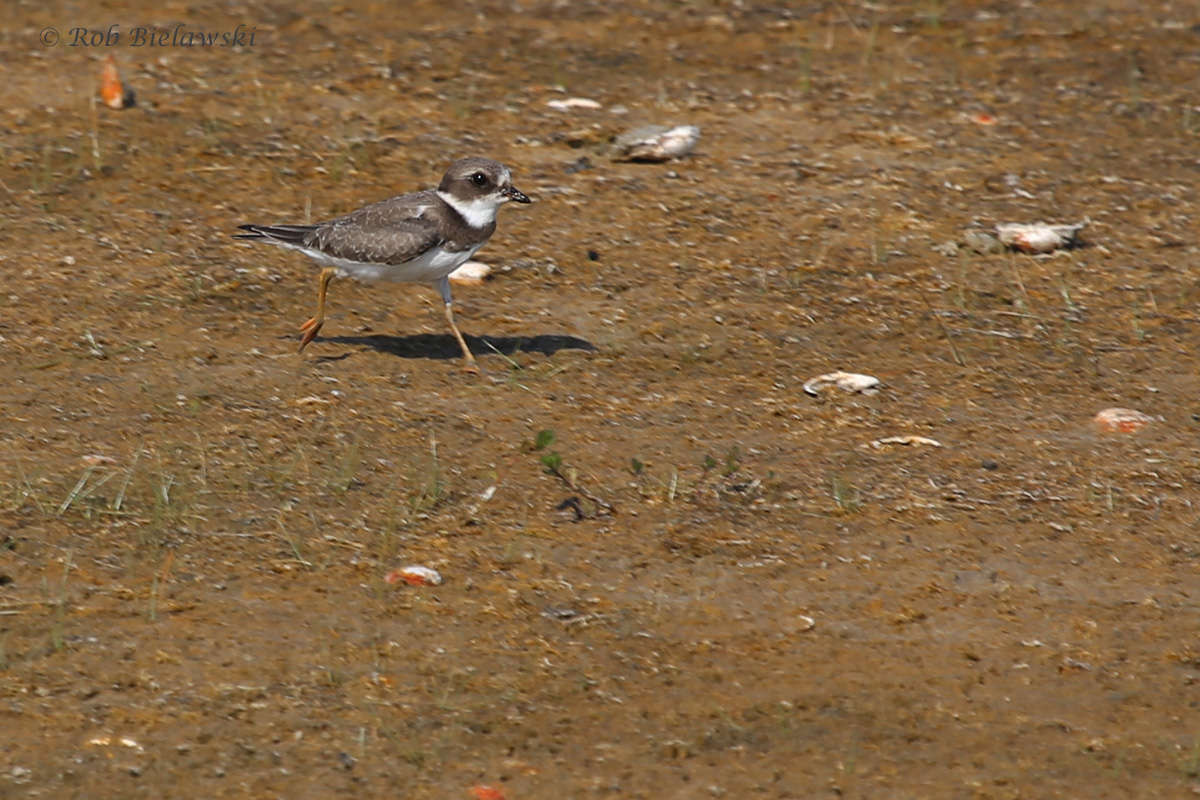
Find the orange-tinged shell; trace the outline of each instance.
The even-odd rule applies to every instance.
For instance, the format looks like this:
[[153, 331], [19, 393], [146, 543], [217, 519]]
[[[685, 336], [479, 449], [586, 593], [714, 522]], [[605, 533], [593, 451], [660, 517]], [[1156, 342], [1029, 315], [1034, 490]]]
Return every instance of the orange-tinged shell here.
[[127, 106], [127, 98], [125, 90], [121, 81], [119, 72], [114, 55], [110, 53], [105, 60], [102, 72], [100, 94], [102, 101], [111, 108], [120, 110]]
[[1133, 433], [1140, 430], [1153, 421], [1153, 417], [1132, 409], [1120, 408], [1110, 408], [1099, 412], [1093, 417], [1093, 422], [1100, 430], [1111, 433]]
[[487, 785], [477, 785], [471, 788], [472, 795], [478, 800], [505, 800], [504, 794], [499, 790]]
[[390, 584], [401, 583], [416, 586], [437, 586], [443, 584], [443, 578], [436, 570], [423, 566], [411, 565], [394, 570], [385, 577], [385, 581]]

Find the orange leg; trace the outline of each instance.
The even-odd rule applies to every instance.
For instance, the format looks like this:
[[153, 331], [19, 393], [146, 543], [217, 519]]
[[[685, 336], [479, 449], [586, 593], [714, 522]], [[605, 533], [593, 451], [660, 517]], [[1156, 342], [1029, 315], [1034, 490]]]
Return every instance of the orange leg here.
[[329, 283], [336, 274], [336, 270], [332, 268], [326, 268], [321, 271], [319, 279], [319, 287], [317, 308], [315, 316], [299, 327], [304, 334], [297, 352], [302, 352], [309, 343], [314, 340], [324, 323], [326, 297]]
[[445, 313], [453, 334], [459, 343], [465, 358], [464, 370], [471, 374], [480, 374], [480, 370], [474, 357], [467, 345], [455, 322], [451, 303], [445, 304]]
[[474, 357], [467, 345], [455, 322], [452, 307], [452, 300], [448, 278], [443, 278], [434, 285], [441, 295], [444, 302], [445, 314], [450, 327], [463, 352], [465, 361], [464, 370], [471, 374], [480, 375], [480, 370]]

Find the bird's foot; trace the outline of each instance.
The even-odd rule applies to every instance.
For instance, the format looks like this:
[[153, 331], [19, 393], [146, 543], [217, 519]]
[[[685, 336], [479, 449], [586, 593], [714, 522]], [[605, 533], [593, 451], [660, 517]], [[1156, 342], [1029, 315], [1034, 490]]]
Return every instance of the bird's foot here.
[[323, 320], [315, 317], [300, 325], [300, 330], [304, 333], [297, 352], [302, 352], [308, 344], [312, 342], [316, 337], [323, 325]]

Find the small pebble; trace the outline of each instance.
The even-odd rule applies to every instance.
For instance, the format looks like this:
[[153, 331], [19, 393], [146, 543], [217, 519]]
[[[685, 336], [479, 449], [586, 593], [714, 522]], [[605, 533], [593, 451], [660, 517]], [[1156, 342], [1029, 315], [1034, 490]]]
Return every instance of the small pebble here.
[[808, 395], [817, 396], [825, 389], [835, 387], [850, 393], [874, 394], [882, 383], [878, 379], [869, 375], [850, 373], [839, 371], [818, 376], [805, 382], [802, 388]]
[[984, 231], [968, 230], [963, 234], [963, 241], [966, 247], [979, 254], [993, 254], [1003, 252], [1005, 248], [998, 238]]
[[907, 446], [922, 445], [940, 447], [944, 446], [938, 441], [928, 437], [913, 435], [902, 435], [898, 436], [886, 437], [872, 442], [871, 446], [876, 449], [879, 449], [885, 445], [903, 445]]

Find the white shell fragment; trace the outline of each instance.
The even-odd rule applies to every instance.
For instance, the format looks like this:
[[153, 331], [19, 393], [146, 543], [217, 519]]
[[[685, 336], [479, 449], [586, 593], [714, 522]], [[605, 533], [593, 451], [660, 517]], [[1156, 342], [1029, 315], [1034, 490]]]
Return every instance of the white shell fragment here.
[[620, 160], [651, 162], [661, 162], [681, 157], [692, 151], [700, 137], [700, 128], [692, 125], [681, 125], [669, 128], [662, 126], [648, 126], [639, 128], [619, 136], [614, 143], [614, 157]]
[[99, 746], [104, 747], [117, 745], [133, 749], [140, 751], [144, 750], [143, 746], [132, 738], [126, 737], [99, 736], [88, 740], [87, 744], [94, 746]]
[[1031, 254], [1045, 254], [1060, 249], [1069, 248], [1078, 244], [1077, 234], [1087, 225], [1086, 221], [1076, 224], [1052, 225], [1041, 223], [1030, 224], [1012, 223], [1003, 223], [996, 226], [997, 235], [1001, 243], [1009, 248]]
[[414, 586], [440, 586], [443, 582], [443, 577], [435, 570], [428, 567], [416, 565], [410, 565], [395, 570], [387, 575], [385, 579], [387, 583], [392, 584], [401, 582]]
[[474, 261], [467, 261], [449, 275], [449, 282], [459, 285], [476, 286], [480, 285], [491, 275], [492, 267], [482, 262]]
[[817, 396], [824, 390], [831, 387], [835, 387], [850, 393], [874, 394], [882, 383], [878, 379], [869, 375], [837, 371], [819, 376], [809, 380], [803, 384], [803, 389], [808, 395]]
[[555, 110], [567, 112], [575, 109], [598, 110], [603, 106], [598, 102], [589, 98], [571, 97], [571, 98], [551, 100], [547, 102], [547, 106]]
[[934, 439], [926, 437], [914, 435], [902, 435], [898, 436], [886, 437], [872, 442], [871, 446], [876, 449], [879, 449], [886, 445], [904, 445], [908, 446], [917, 445], [924, 445], [936, 447], [943, 447], [941, 443]]
[[1154, 421], [1154, 418], [1136, 410], [1124, 408], [1110, 408], [1098, 412], [1093, 419], [1093, 423], [1102, 431], [1110, 433], [1135, 433]]

